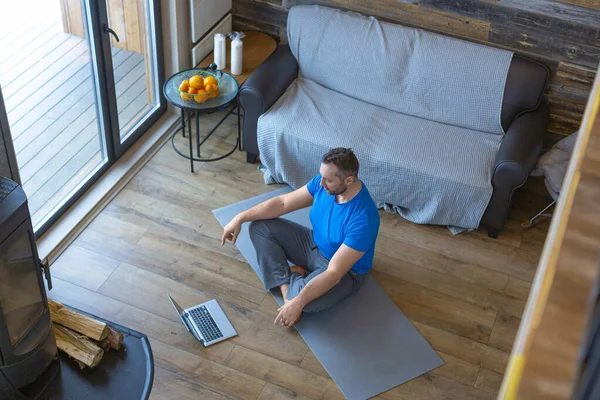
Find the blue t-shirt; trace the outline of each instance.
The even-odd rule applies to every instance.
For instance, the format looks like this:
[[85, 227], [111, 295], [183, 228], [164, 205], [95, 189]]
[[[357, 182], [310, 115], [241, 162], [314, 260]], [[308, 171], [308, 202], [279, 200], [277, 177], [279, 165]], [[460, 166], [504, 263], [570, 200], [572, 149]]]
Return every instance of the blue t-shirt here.
[[321, 176], [320, 174], [308, 181], [307, 188], [314, 199], [310, 215], [313, 231], [313, 238], [319, 250], [327, 259], [331, 259], [342, 243], [355, 250], [365, 253], [357, 263], [352, 267], [353, 271], [359, 274], [365, 274], [371, 269], [374, 256], [375, 245], [380, 223], [380, 218], [377, 208], [363, 182], [361, 190], [353, 199], [346, 203], [338, 204], [335, 195], [330, 195], [320, 184]]

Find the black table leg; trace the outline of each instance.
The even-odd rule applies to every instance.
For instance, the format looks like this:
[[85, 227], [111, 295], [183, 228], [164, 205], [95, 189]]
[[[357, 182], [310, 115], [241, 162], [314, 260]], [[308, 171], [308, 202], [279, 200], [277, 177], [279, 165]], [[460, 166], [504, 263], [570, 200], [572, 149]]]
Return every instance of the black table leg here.
[[197, 157], [200, 158], [200, 149], [201, 145], [200, 140], [199, 119], [199, 114], [200, 113], [196, 112], [196, 131], [197, 149]]
[[[188, 135], [189, 157], [185, 152], [178, 149], [175, 143], [176, 134], [180, 133], [178, 128], [171, 136], [171, 144], [175, 152], [181, 156], [190, 160], [190, 168], [192, 173], [194, 173], [194, 161], [205, 162], [209, 162], [221, 160], [229, 156], [239, 149], [241, 150], [241, 136], [242, 126], [240, 108], [239, 104], [234, 103], [229, 105], [232, 108], [221, 108], [222, 111], [227, 111], [226, 115], [220, 120], [217, 124], [204, 138], [200, 139], [200, 127], [199, 118], [202, 113], [194, 110], [182, 110], [182, 122], [181, 129], [184, 138], [186, 129], [189, 129]], [[230, 151], [224, 155], [213, 158], [207, 159], [200, 158], [201, 147], [223, 123], [231, 113], [237, 110], [238, 114], [238, 130], [236, 143]], [[192, 122], [192, 113], [195, 113], [196, 123], [196, 145], [194, 145]], [[198, 156], [194, 158], [194, 146], [196, 146]], [[185, 121], [186, 115], [187, 111], [187, 121]]]
[[185, 139], [185, 112], [182, 108], [181, 112], [182, 118], [182, 134]]
[[237, 110], [238, 130], [238, 147], [239, 151], [242, 151], [241, 132], [241, 118], [240, 113], [241, 115], [241, 109], [239, 100], [239, 96], [238, 95], [237, 104]]
[[190, 130], [189, 133], [189, 142], [190, 160], [191, 172], [194, 173], [193, 156], [193, 152], [192, 135], [191, 122], [190, 120], [191, 116], [191, 112], [188, 112], [188, 126]]

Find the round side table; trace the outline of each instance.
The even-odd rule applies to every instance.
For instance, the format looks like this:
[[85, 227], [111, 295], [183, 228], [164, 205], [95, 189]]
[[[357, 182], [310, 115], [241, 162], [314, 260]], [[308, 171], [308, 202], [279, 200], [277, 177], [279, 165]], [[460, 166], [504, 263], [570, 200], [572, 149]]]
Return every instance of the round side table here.
[[[224, 72], [209, 67], [204, 69], [194, 68], [182, 71], [172, 76], [164, 83], [163, 90], [166, 99], [173, 105], [181, 109], [182, 124], [173, 134], [171, 138], [172, 146], [176, 153], [190, 161], [191, 172], [194, 173], [194, 161], [205, 162], [217, 161], [225, 158], [234, 153], [237, 148], [241, 146], [241, 131], [240, 116], [238, 100], [239, 85], [235, 78]], [[187, 76], [195, 71], [208, 71], [216, 75], [219, 80], [219, 86], [220, 94], [214, 98], [210, 98], [203, 103], [199, 103], [193, 100], [185, 100], [180, 97], [180, 93], [178, 87], [180, 82], [184, 80], [184, 76]], [[200, 146], [205, 143], [228, 116], [237, 109], [238, 127], [238, 134], [235, 146], [226, 154], [218, 157], [206, 159], [200, 157]], [[199, 120], [200, 115], [214, 112], [217, 111], [227, 111], [227, 113], [215, 127], [201, 141], [200, 137]], [[184, 138], [186, 137], [186, 127], [188, 131], [189, 142], [189, 156], [178, 149], [175, 144], [175, 136], [181, 131]], [[193, 147], [191, 119], [192, 114], [195, 114], [197, 156], [195, 158], [193, 152]]]

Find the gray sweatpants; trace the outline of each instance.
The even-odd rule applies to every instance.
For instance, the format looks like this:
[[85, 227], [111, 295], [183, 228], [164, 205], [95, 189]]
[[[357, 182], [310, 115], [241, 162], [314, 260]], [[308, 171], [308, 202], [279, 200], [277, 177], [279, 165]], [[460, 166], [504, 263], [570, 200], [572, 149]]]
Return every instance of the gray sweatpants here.
[[[326, 270], [330, 261], [322, 255], [313, 241], [312, 229], [282, 218], [275, 219], [253, 221], [249, 228], [250, 238], [255, 247], [260, 271], [260, 276], [267, 291], [277, 288], [283, 284], [290, 283], [286, 299], [290, 300], [297, 296], [304, 287], [314, 278]], [[304, 309], [305, 312], [317, 312], [328, 308], [356, 292], [364, 283], [366, 276], [350, 271], [343, 277], [339, 283], [327, 292], [307, 305]], [[294, 264], [307, 269], [307, 276], [303, 277], [297, 273], [292, 273], [288, 264], [288, 260]]]

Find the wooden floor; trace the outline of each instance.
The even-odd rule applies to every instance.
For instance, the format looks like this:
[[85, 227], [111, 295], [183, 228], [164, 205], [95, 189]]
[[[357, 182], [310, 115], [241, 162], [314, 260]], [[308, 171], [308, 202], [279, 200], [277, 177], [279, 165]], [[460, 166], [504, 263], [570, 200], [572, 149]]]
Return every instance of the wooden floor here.
[[[198, 165], [196, 174], [189, 173], [189, 163], [175, 154], [168, 143], [72, 244], [52, 267], [54, 289], [49, 293], [50, 297], [145, 333], [150, 337], [156, 367], [152, 399], [342, 399], [342, 394], [295, 330], [273, 326], [276, 304], [264, 291], [259, 280], [234, 246], [219, 246], [221, 228], [210, 210], [277, 188], [265, 185], [255, 165], [246, 164], [243, 152], [222, 161]], [[512, 217], [498, 240], [490, 240], [482, 230], [453, 236], [445, 228], [413, 225], [396, 216], [381, 212], [381, 227], [372, 275], [447, 363], [443, 366], [379, 396], [383, 399], [493, 399], [498, 390], [525, 303], [548, 226], [547, 222], [528, 230], [521, 230], [520, 223], [545, 204], [545, 200], [532, 192], [520, 191], [516, 196]], [[204, 349], [185, 329], [165, 295], [168, 291], [185, 307], [216, 297], [239, 333], [238, 337]], [[202, 156], [209, 156], [213, 150], [223, 155], [234, 142], [236, 119], [232, 117], [224, 125], [220, 139], [212, 142]], [[217, 115], [204, 118], [215, 123]], [[185, 149], [185, 140], [177, 142]]]
[[[34, 225], [47, 214], [96, 167], [104, 160], [97, 114], [90, 53], [87, 41], [79, 37], [64, 33], [58, 1], [36, 0], [25, 0], [22, 6], [16, 5], [9, 6], [9, 13], [17, 14], [22, 7], [43, 8], [42, 12], [35, 13], [38, 19], [21, 19], [18, 29], [3, 24], [0, 28], [0, 80], [23, 187], [27, 195]], [[144, 60], [141, 54], [113, 48], [112, 52], [119, 121], [119, 126], [123, 128], [138, 117], [148, 106]]]

